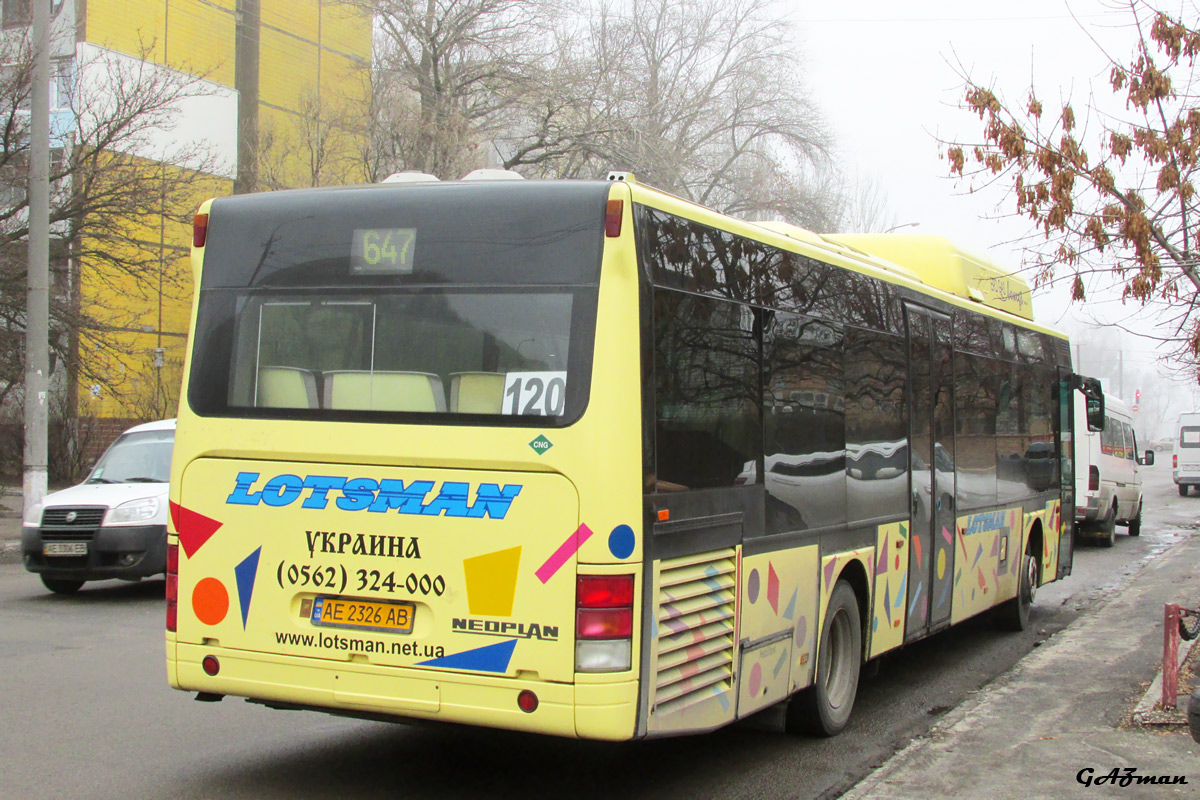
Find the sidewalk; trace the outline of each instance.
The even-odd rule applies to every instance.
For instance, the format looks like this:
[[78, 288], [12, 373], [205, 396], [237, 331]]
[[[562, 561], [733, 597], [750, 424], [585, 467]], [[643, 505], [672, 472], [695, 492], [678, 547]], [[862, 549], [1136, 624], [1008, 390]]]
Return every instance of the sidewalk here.
[[20, 486], [6, 486], [0, 485], [0, 564], [20, 562], [20, 544], [23, 504]]
[[[1144, 695], [1162, 660], [1163, 604], [1171, 602], [1195, 608], [1200, 600], [1200, 533], [1183, 539], [1141, 569], [1103, 605], [1054, 637], [941, 720], [926, 736], [920, 737], [841, 797], [845, 800], [931, 800], [975, 798], [990, 800], [1057, 800], [1088, 797], [1155, 798], [1200, 798], [1200, 746], [1190, 738], [1186, 726], [1133, 727], [1128, 721], [1134, 706]], [[1106, 779], [1116, 768], [1118, 776], [1159, 777], [1166, 785], [1126, 784]], [[1187, 785], [1168, 781], [1186, 777]], [[1185, 710], [1188, 696], [1179, 698]]]

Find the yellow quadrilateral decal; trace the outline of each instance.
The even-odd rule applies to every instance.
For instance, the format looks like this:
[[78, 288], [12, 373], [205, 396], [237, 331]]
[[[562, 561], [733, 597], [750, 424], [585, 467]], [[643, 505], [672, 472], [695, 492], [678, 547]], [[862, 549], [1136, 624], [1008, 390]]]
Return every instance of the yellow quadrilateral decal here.
[[512, 615], [521, 546], [469, 558], [463, 560], [469, 611], [472, 615], [507, 617]]

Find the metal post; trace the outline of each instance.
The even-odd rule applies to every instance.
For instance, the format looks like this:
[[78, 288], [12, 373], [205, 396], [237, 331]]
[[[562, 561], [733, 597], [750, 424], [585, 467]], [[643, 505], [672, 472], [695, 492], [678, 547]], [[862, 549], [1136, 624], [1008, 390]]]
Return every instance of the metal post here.
[[1164, 631], [1161, 708], [1166, 711], [1175, 711], [1177, 702], [1178, 680], [1178, 651], [1180, 636], [1181, 607], [1176, 604], [1164, 604]]
[[24, 476], [23, 495], [26, 510], [46, 496], [48, 482], [49, 299], [49, 83], [50, 78], [49, 37], [49, 0], [33, 0], [32, 5], [32, 43], [34, 59], [31, 82], [31, 107], [28, 206], [29, 223], [26, 328], [26, 357], [24, 419]]

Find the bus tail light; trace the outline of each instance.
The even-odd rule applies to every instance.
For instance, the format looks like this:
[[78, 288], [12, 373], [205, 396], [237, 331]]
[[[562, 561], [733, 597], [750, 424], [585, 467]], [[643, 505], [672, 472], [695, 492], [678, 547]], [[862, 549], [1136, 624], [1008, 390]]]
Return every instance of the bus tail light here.
[[176, 632], [177, 628], [178, 571], [179, 548], [178, 544], [169, 544], [167, 552], [166, 595], [166, 628], [168, 632]]
[[1173, 453], [1172, 460], [1172, 468], [1177, 470], [1178, 466], [1178, 455]]
[[605, 222], [605, 235], [610, 238], [615, 238], [620, 236], [622, 227], [623, 207], [623, 201], [619, 199], [616, 199], [607, 201]]
[[1094, 465], [1089, 467], [1089, 476], [1088, 491], [1098, 491], [1100, 487], [1100, 475], [1098, 467]]
[[206, 212], [194, 215], [193, 236], [193, 247], [202, 249], [205, 245], [209, 216]]
[[623, 671], [631, 668], [632, 651], [634, 583], [634, 575], [580, 575], [577, 580], [576, 625], [576, 672], [602, 672]]

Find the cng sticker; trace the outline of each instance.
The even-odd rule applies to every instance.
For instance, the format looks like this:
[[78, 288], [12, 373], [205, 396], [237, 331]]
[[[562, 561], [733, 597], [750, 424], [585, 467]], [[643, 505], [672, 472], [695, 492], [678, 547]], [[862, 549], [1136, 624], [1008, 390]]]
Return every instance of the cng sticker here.
[[528, 444], [538, 455], [542, 455], [550, 449], [553, 445], [544, 435], [540, 435]]

